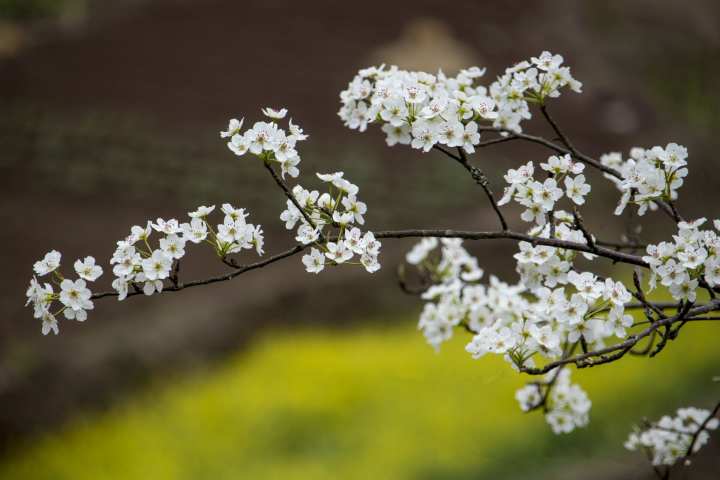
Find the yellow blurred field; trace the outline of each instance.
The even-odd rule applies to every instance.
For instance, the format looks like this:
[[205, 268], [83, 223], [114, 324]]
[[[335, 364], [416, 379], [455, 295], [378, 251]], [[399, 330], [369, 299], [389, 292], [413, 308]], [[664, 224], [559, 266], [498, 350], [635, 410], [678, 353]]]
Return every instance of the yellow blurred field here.
[[711, 380], [720, 359], [712, 325], [691, 325], [661, 356], [653, 360], [635, 358], [606, 367], [576, 371], [572, 375], [589, 393], [593, 403], [589, 428], [561, 439], [552, 435], [539, 414], [521, 414], [512, 395], [524, 380], [499, 358], [488, 357], [475, 362], [462, 350], [467, 337], [457, 338], [436, 355], [407, 321], [389, 329], [376, 326], [358, 331], [332, 331], [268, 332], [247, 351], [235, 356], [221, 366], [151, 390], [105, 414], [84, 419], [13, 454], [0, 469], [0, 479], [196, 479], [337, 479], [472, 478], [501, 469], [508, 474], [533, 468], [538, 479], [537, 462], [549, 468], [558, 455], [623, 456], [621, 444], [634, 421], [645, 415], [655, 415], [702, 397], [717, 387]]

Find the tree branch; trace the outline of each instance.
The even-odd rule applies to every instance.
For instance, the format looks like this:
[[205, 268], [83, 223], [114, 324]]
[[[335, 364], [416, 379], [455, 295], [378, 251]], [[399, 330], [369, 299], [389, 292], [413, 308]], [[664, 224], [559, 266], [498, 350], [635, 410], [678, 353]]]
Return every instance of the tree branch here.
[[[585, 244], [550, 238], [535, 237], [517, 232], [509, 231], [475, 231], [415, 229], [409, 230], [374, 231], [375, 238], [387, 238], [391, 239], [431, 237], [440, 238], [460, 238], [471, 240], [506, 239], [520, 241], [526, 241], [535, 245], [545, 245], [553, 247], [595, 254], [609, 259], [614, 262], [625, 263], [644, 267], [648, 267], [641, 257], [598, 246], [594, 250]], [[195, 286], [204, 285], [230, 280], [246, 272], [269, 265], [283, 259], [294, 255], [306, 249], [309, 245], [299, 245], [261, 261], [246, 265], [237, 265], [234, 261], [223, 259], [224, 263], [236, 269], [236, 270], [223, 275], [183, 283], [176, 279], [171, 285], [164, 287], [163, 292], [172, 292]], [[120, 295], [115, 291], [106, 291], [93, 294], [91, 298], [96, 299]], [[144, 293], [139, 289], [128, 292], [128, 297]]]
[[697, 440], [701, 433], [707, 426], [712, 419], [717, 417], [720, 412], [720, 401], [714, 408], [711, 413], [703, 422], [695, 432], [692, 437], [691, 442], [685, 454], [684, 459], [686, 459], [693, 454], [693, 449]]
[[[663, 326], [669, 326], [676, 322], [684, 321], [685, 316], [692, 317], [716, 310], [720, 309], [720, 301], [716, 300], [702, 306], [693, 308], [672, 317], [661, 319], [653, 323], [647, 328], [638, 334], [632, 335], [624, 341], [614, 345], [597, 350], [552, 362], [538, 368], [521, 367], [520, 371], [532, 375], [539, 375], [544, 374], [557, 367], [568, 364], [573, 363], [579, 368], [590, 367], [614, 361], [620, 358], [636, 345], [641, 339], [646, 337], [659, 328]], [[596, 361], [595, 357], [600, 357]]]
[[[223, 275], [216, 276], [205, 279], [192, 281], [185, 283], [178, 282], [174, 285], [163, 288], [163, 292], [173, 292], [183, 290], [187, 288], [231, 280], [240, 275], [249, 271], [264, 267], [281, 260], [295, 255], [306, 249], [310, 245], [297, 245], [292, 248], [261, 261], [246, 265], [241, 265], [235, 266], [236, 270]], [[107, 297], [117, 297], [119, 294], [115, 291], [107, 291], [95, 293], [90, 298], [97, 299]], [[128, 291], [127, 297], [143, 294], [142, 290]]]
[[[495, 199], [487, 178], [484, 172], [480, 168], [470, 165], [465, 152], [461, 147], [458, 147], [458, 151], [459, 157], [452, 157], [467, 170], [475, 181], [484, 191], [488, 199], [500, 222], [503, 231], [509, 230], [508, 229], [507, 223]], [[440, 150], [445, 153], [449, 153], [444, 150]]]
[[576, 226], [582, 233], [588, 245], [593, 251], [597, 251], [597, 246], [591, 234], [587, 229], [584, 223], [583, 219], [576, 206], [572, 205], [574, 221]]
[[444, 230], [414, 229], [410, 230], [380, 231], [374, 232], [377, 238], [402, 238], [425, 237], [448, 238], [461, 238], [469, 240], [506, 239], [526, 241], [535, 245], [543, 245], [593, 254], [610, 259], [614, 262], [629, 264], [649, 268], [648, 264], [639, 256], [629, 254], [604, 247], [596, 246], [595, 250], [586, 244], [561, 240], [553, 238], [536, 237], [512, 231], [478, 231]]
[[[615, 169], [602, 164], [601, 162], [575, 149], [574, 152], [569, 149], [548, 140], [543, 137], [520, 133], [505, 129], [494, 127], [479, 127], [478, 131], [489, 131], [504, 134], [510, 139], [517, 139], [542, 145], [551, 150], [563, 155], [569, 154], [577, 160], [591, 166], [600, 171], [619, 179], [623, 178], [621, 173]], [[671, 207], [667, 203], [660, 200], [654, 200], [652, 201], [671, 218], [676, 223], [682, 220], [682, 217], [673, 212]]]

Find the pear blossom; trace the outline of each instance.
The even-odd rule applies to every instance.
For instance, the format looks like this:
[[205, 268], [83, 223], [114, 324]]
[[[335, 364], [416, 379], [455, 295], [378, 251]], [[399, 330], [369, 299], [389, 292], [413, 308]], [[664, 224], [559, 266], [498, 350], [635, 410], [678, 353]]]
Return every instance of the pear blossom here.
[[142, 261], [142, 271], [147, 281], [153, 281], [168, 278], [172, 264], [172, 257], [162, 250], [155, 250], [150, 257]]
[[37, 275], [42, 276], [46, 275], [56, 270], [60, 266], [61, 258], [61, 253], [55, 250], [52, 250], [46, 254], [42, 260], [35, 262], [33, 269]]
[[59, 300], [66, 308], [62, 311], [67, 319], [75, 319], [78, 321], [84, 321], [87, 317], [86, 311], [94, 308], [93, 302], [90, 300], [91, 296], [91, 291], [87, 288], [84, 280], [80, 279], [73, 281], [65, 278], [60, 285], [61, 290], [59, 296]]
[[467, 153], [471, 153], [475, 152], [474, 146], [480, 142], [480, 133], [478, 133], [478, 125], [474, 122], [470, 121], [465, 127], [462, 137], [463, 143], [462, 147]]
[[238, 121], [238, 120], [234, 118], [229, 121], [229, 123], [227, 131], [221, 131], [220, 134], [221, 138], [227, 138], [232, 137], [237, 134], [241, 129], [244, 122], [244, 118]]
[[181, 232], [180, 224], [177, 219], [173, 219], [165, 220], [161, 218], [157, 218], [156, 223], [152, 223], [151, 227], [158, 232], [168, 235], [179, 233]]
[[185, 239], [175, 234], [171, 234], [166, 237], [159, 240], [160, 251], [161, 250], [168, 256], [172, 259], [178, 259], [182, 258], [185, 254]]
[[642, 428], [636, 427], [625, 443], [625, 447], [629, 450], [637, 450], [641, 448], [648, 452], [651, 462], [655, 466], [672, 466], [688, 452], [695, 453], [701, 449], [708, 441], [710, 437], [710, 432], [718, 428], [720, 421], [716, 418], [710, 419], [711, 411], [692, 407], [678, 409], [675, 416], [664, 415], [660, 420]]
[[346, 243], [342, 241], [336, 242], [328, 242], [326, 246], [327, 248], [326, 257], [336, 263], [342, 263], [352, 258], [353, 253]]
[[324, 269], [325, 257], [318, 249], [312, 248], [310, 254], [307, 254], [302, 257], [302, 263], [306, 266], [306, 270], [310, 273], [319, 273]]
[[203, 221], [201, 217], [193, 217], [190, 222], [181, 224], [183, 239], [193, 243], [198, 244], [205, 240], [208, 235], [207, 224]]
[[288, 112], [286, 108], [282, 108], [278, 110], [268, 107], [262, 109], [262, 113], [269, 118], [276, 119], [284, 119]]
[[96, 265], [95, 257], [90, 256], [86, 256], [83, 260], [78, 259], [74, 264], [74, 268], [77, 274], [83, 279], [91, 282], [96, 280], [102, 275], [103, 271], [102, 267]]
[[581, 205], [585, 203], [585, 196], [591, 191], [591, 186], [585, 182], [585, 176], [581, 174], [573, 178], [568, 176], [564, 177], [565, 191], [566, 196], [576, 204]]
[[58, 323], [56, 318], [53, 314], [49, 313], [51, 312], [45, 311], [42, 317], [42, 324], [41, 333], [44, 335], [48, 335], [51, 331], [57, 336], [59, 332], [59, 328]]
[[192, 218], [201, 218], [206, 217], [212, 213], [215, 209], [215, 205], [207, 207], [207, 206], [202, 205], [192, 212], [188, 212], [188, 216]]

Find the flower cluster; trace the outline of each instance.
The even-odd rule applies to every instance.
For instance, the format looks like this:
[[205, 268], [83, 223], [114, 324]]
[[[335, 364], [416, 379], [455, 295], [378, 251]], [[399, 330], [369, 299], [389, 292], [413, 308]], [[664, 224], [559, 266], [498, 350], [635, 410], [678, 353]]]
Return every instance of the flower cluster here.
[[[66, 319], [81, 321], [87, 320], [87, 311], [93, 309], [94, 305], [91, 299], [92, 293], [85, 282], [93, 282], [99, 278], [103, 272], [102, 268], [95, 263], [95, 259], [91, 256], [79, 259], [73, 265], [75, 272], [79, 278], [75, 280], [67, 279], [60, 273], [61, 253], [53, 249], [45, 255], [43, 259], [36, 261], [33, 268], [36, 275], [40, 277], [51, 275], [50, 283], [41, 284], [34, 275], [26, 292], [27, 299], [26, 306], [32, 304], [34, 312], [34, 317], [42, 321], [42, 332], [44, 336], [51, 332], [58, 334], [59, 330], [57, 316], [62, 313]], [[52, 312], [52, 305], [57, 299], [62, 305], [59, 310]], [[60, 288], [56, 294], [53, 285]]]
[[506, 130], [518, 132], [522, 131], [520, 124], [522, 120], [532, 118], [528, 103], [544, 104], [546, 98], [554, 98], [559, 96], [561, 87], [569, 86], [574, 92], [581, 93], [582, 83], [572, 78], [569, 67], [563, 66], [564, 58], [559, 55], [554, 55], [547, 51], [543, 51], [538, 57], [531, 57], [530, 61], [523, 61], [506, 69], [505, 73], [490, 85], [490, 94], [499, 109], [493, 126]]
[[[220, 258], [248, 249], [255, 249], [258, 255], [262, 255], [264, 242], [262, 228], [246, 222], [248, 214], [242, 209], [238, 209], [227, 203], [222, 205], [221, 210], [224, 216], [223, 222], [214, 229], [208, 221], [208, 217], [214, 210], [216, 206], [200, 206], [197, 210], [188, 213], [190, 222], [181, 223], [176, 219], [165, 220], [159, 217], [155, 222], [148, 221], [145, 227], [134, 225], [126, 239], [117, 242], [117, 247], [110, 261], [113, 266], [113, 272], [116, 277], [112, 283], [113, 288], [118, 292], [118, 300], [125, 300], [130, 287], [141, 289], [145, 295], [151, 295], [156, 292], [162, 292], [165, 279], [177, 284], [176, 271], [179, 260], [185, 256], [187, 242], [195, 244], [206, 242], [210, 244]], [[151, 246], [149, 240], [153, 232], [160, 234], [157, 249]]]
[[569, 433], [578, 428], [586, 426], [589, 421], [589, 412], [592, 404], [584, 390], [579, 385], [570, 383], [570, 372], [567, 368], [560, 371], [551, 371], [544, 377], [545, 381], [541, 383], [529, 384], [517, 391], [515, 396], [522, 410], [527, 412], [543, 406], [545, 418], [554, 433]]
[[348, 128], [365, 131], [369, 123], [380, 122], [388, 145], [403, 144], [427, 151], [437, 144], [462, 148], [471, 154], [480, 141], [479, 124], [484, 122], [502, 130], [521, 131], [520, 120], [531, 118], [529, 103], [543, 104], [546, 98], [559, 96], [561, 88], [567, 85], [579, 93], [582, 85], [571, 76], [569, 68], [563, 65], [563, 57], [546, 52], [507, 69], [504, 75], [487, 87], [476, 83], [486, 71], [476, 66], [461, 70], [456, 77], [448, 77], [441, 71], [434, 75], [426, 72], [406, 71], [394, 66], [371, 67], [360, 70], [340, 96], [342, 106], [338, 114]]
[[468, 152], [474, 152], [474, 145], [479, 144], [478, 121], [491, 120], [496, 117], [495, 102], [488, 96], [486, 87], [476, 84], [477, 79], [484, 75], [485, 69], [474, 67], [462, 70], [456, 77], [448, 77], [441, 71], [434, 75], [428, 73], [401, 70], [394, 66], [387, 68], [382, 66], [362, 69], [340, 95], [342, 106], [338, 114], [348, 128], [365, 131], [369, 122], [381, 123], [388, 145], [403, 144], [427, 152], [436, 144], [463, 148]]
[[465, 349], [476, 359], [488, 353], [500, 354], [519, 367], [533, 364], [533, 357], [537, 354], [549, 360], [559, 359], [568, 345], [584, 342], [592, 348], [602, 348], [604, 340], [610, 337], [624, 338], [627, 334], [626, 329], [633, 324], [632, 317], [624, 313], [624, 303], [630, 300], [630, 294], [622, 283], [608, 279], [603, 282], [590, 272], [579, 273], [572, 271], [567, 274], [569, 286], [552, 289], [544, 287], [532, 291], [532, 301], [525, 300], [527, 310], [515, 313], [514, 318], [506, 311], [491, 314], [489, 321], [476, 334]]
[[[461, 240], [427, 238], [415, 245], [405, 258], [407, 262], [415, 266], [433, 283], [421, 296], [426, 301], [418, 325], [430, 345], [438, 349], [441, 343], [451, 338], [455, 328], [461, 327], [475, 334], [466, 349], [475, 360], [489, 353], [500, 355], [515, 368], [534, 367], [536, 359], [555, 361], [572, 352], [580, 342], [588, 348], [602, 348], [605, 340], [612, 337], [625, 338], [634, 321], [625, 311], [625, 304], [631, 300], [631, 294], [623, 284], [610, 279], [603, 280], [589, 272], [578, 272], [570, 268], [576, 252], [542, 245], [534, 247], [528, 242], [520, 242], [520, 252], [515, 255], [522, 282], [511, 286], [491, 276], [488, 286], [480, 283], [483, 273], [474, 257], [463, 248]], [[589, 404], [582, 390], [562, 383], [563, 387], [550, 402], [558, 406], [548, 420], [554, 431], [564, 431], [586, 424]], [[561, 236], [575, 236], [579, 233], [560, 223], [557, 228]], [[531, 404], [532, 391], [527, 389], [520, 395], [527, 395], [526, 406]], [[567, 380], [566, 373], [562, 373], [562, 382]]]
[[[631, 300], [631, 295], [624, 285], [611, 279], [602, 280], [590, 272], [579, 272], [569, 269], [568, 252], [560, 249], [521, 242], [521, 252], [515, 255], [521, 265], [527, 264], [541, 267], [549, 261], [561, 274], [553, 272], [545, 277], [553, 278], [555, 288], [548, 288], [548, 280], [532, 285], [526, 281], [510, 286], [491, 276], [489, 285], [479, 284], [483, 271], [477, 265], [477, 260], [464, 249], [460, 239], [424, 239], [407, 254], [406, 261], [415, 265], [435, 283], [421, 295], [427, 302], [420, 317], [419, 326], [430, 344], [436, 348], [444, 341], [451, 338], [454, 327], [462, 326], [476, 334], [465, 349], [476, 359], [490, 352], [501, 355], [517, 367], [532, 366], [535, 354], [549, 360], [560, 359], [565, 348], [582, 340], [592, 346], [602, 346], [604, 340], [610, 337], [624, 338], [633, 322], [631, 316], [625, 313], [624, 305]], [[436, 252], [439, 243], [442, 247]]]
[[[705, 217], [691, 222], [678, 222], [678, 234], [673, 236], [674, 242], [662, 242], [656, 245], [649, 245], [646, 250], [647, 254], [643, 258], [650, 266], [652, 272], [649, 280], [651, 288], [655, 288], [657, 280], [670, 291], [671, 295], [677, 300], [685, 300], [693, 303], [696, 299], [696, 291], [700, 282], [704, 280], [711, 288], [720, 285], [720, 237], [714, 230], [699, 230], [706, 221]], [[720, 220], [715, 220], [714, 225], [716, 229], [720, 230]]]
[[252, 128], [240, 133], [245, 119], [231, 119], [227, 130], [220, 132], [221, 138], [230, 138], [226, 145], [235, 155], [242, 156], [249, 152], [267, 162], [277, 162], [281, 168], [281, 173], [283, 177], [288, 174], [292, 177], [297, 177], [299, 173], [298, 165], [301, 160], [296, 148], [297, 142], [305, 141], [308, 137], [298, 125], [293, 124], [292, 119], [289, 120], [288, 133], [274, 121], [283, 119], [287, 114], [287, 109], [274, 110], [270, 108], [266, 108], [261, 111], [271, 120], [267, 122], [260, 121], [254, 124]]
[[[533, 161], [516, 169], [509, 169], [504, 177], [510, 186], [505, 188], [503, 197], [498, 201], [498, 205], [504, 205], [512, 199], [527, 209], [520, 215], [525, 222], [534, 222], [538, 225], [543, 225], [547, 222], [549, 213], [553, 211], [558, 200], [565, 196], [576, 205], [584, 204], [586, 195], [590, 192], [591, 186], [585, 182], [585, 177], [582, 173], [584, 169], [584, 164], [572, 161], [570, 155], [550, 156], [546, 163], [541, 163], [540, 167], [548, 173], [548, 177], [542, 182], [535, 180]], [[559, 186], [564, 184], [564, 189]]]
[[663, 416], [659, 421], [644, 428], [637, 428], [630, 435], [624, 446], [630, 450], [643, 449], [649, 456], [653, 465], [658, 466], [664, 465], [671, 466], [679, 459], [696, 452], [708, 442], [711, 430], [716, 430], [720, 422], [715, 418], [709, 419], [711, 412], [707, 410], [691, 407], [678, 409], [675, 417]]
[[[532, 290], [536, 290], [542, 287], [554, 288], [558, 285], [568, 284], [568, 275], [578, 254], [576, 250], [557, 248], [542, 245], [534, 246], [529, 242], [522, 241], [518, 243], [520, 251], [513, 256], [517, 262], [516, 269], [524, 286]], [[548, 238], [552, 236], [559, 240], [572, 242], [578, 244], [586, 244], [587, 240], [582, 232], [575, 228], [574, 217], [563, 210], [558, 210], [553, 213], [554, 227], [552, 233], [549, 223], [542, 226], [536, 226], [530, 230], [530, 234], [539, 238]], [[596, 258], [591, 253], [583, 252], [582, 256], [589, 260]]]
[[308, 272], [317, 274], [325, 268], [326, 260], [333, 265], [352, 262], [354, 255], [359, 255], [359, 262], [370, 274], [380, 269], [380, 264], [378, 260], [381, 244], [370, 231], [363, 233], [356, 225], [364, 225], [364, 216], [367, 211], [367, 205], [358, 199], [359, 188], [344, 178], [343, 171], [327, 174], [317, 174], [318, 179], [329, 185], [329, 192], [321, 193], [316, 190], [308, 190], [299, 185], [293, 187], [292, 194], [299, 207], [291, 200], [287, 200], [287, 208], [281, 213], [280, 217], [288, 231], [297, 228], [295, 239], [303, 245], [313, 244], [310, 253], [303, 256], [302, 261]]
[[[429, 344], [438, 349], [441, 343], [452, 338], [454, 327], [466, 325], [473, 331], [482, 327], [492, 313], [491, 309], [501, 303], [511, 309], [520, 298], [516, 294], [516, 287], [510, 287], [494, 277], [490, 278], [491, 285], [487, 287], [477, 283], [485, 273], [478, 265], [477, 259], [469, 254], [463, 247], [461, 239], [446, 239], [426, 238], [417, 243], [406, 256], [406, 261], [428, 273], [436, 283], [423, 293], [422, 298], [428, 301], [423, 308], [418, 325]], [[491, 299], [488, 305], [479, 300]], [[436, 249], [440, 245], [439, 253]]]
[[665, 148], [658, 146], [647, 149], [637, 147], [630, 150], [630, 157], [624, 161], [621, 154], [617, 152], [602, 155], [600, 159], [602, 164], [615, 170], [620, 173], [621, 179], [609, 174], [605, 174], [606, 178], [611, 179], [622, 193], [619, 203], [614, 213], [619, 216], [630, 202], [635, 203], [638, 207], [638, 215], [644, 215], [648, 208], [653, 210], [657, 208], [656, 201], [673, 201], [678, 197], [677, 190], [681, 187], [688, 172], [687, 163], [688, 152], [686, 148], [675, 143], [668, 143]]
[[[585, 391], [571, 380], [569, 365], [585, 366], [617, 360], [652, 332], [647, 351], [653, 356], [669, 337], [673, 321], [683, 325], [692, 313], [716, 310], [715, 288], [720, 287], [720, 234], [713, 230], [701, 230], [707, 219], [683, 222], [673, 203], [687, 175], [687, 148], [674, 143], [648, 149], [633, 148], [625, 160], [619, 152], [602, 155], [600, 165], [575, 150], [545, 109], [546, 103], [568, 89], [580, 93], [583, 84], [574, 79], [562, 56], [545, 52], [512, 66], [488, 86], [480, 83], [486, 69], [471, 67], [451, 76], [380, 66], [360, 70], [341, 94], [339, 116], [348, 128], [364, 132], [372, 122], [380, 125], [389, 146], [401, 144], [426, 152], [435, 148], [460, 161], [487, 194], [502, 226], [502, 231], [472, 233], [440, 231], [435, 235], [517, 239], [519, 250], [514, 256], [519, 282], [507, 284], [492, 275], [485, 283], [483, 270], [458, 238], [423, 238], [406, 254], [406, 262], [416, 267], [422, 279], [424, 304], [417, 327], [435, 350], [461, 329], [473, 335], [464, 350], [475, 360], [489, 354], [500, 355], [514, 370], [546, 376], [518, 390], [515, 397], [523, 411], [542, 410], [554, 434], [568, 433], [588, 424], [591, 403]], [[220, 136], [236, 156], [258, 156], [288, 199], [280, 218], [299, 244], [284, 252], [243, 268], [228, 256], [249, 249], [263, 256], [264, 238], [262, 227], [249, 223], [246, 211], [223, 203], [221, 224], [208, 221], [216, 206], [201, 206], [188, 214], [189, 221], [159, 219], [131, 227], [129, 235], [118, 243], [110, 261], [118, 299], [215, 282], [299, 253], [307, 272], [317, 274], [327, 267], [353, 263], [372, 273], [379, 269], [380, 238], [429, 235], [428, 231], [382, 232], [362, 231], [368, 206], [358, 198], [359, 188], [340, 173], [316, 174], [328, 191], [287, 186], [285, 176], [299, 177], [297, 144], [309, 138], [290, 118], [286, 128], [279, 124], [288, 114], [287, 108], [261, 110], [266, 119], [243, 131], [244, 119], [232, 119]], [[620, 215], [630, 202], [638, 206], [639, 215], [662, 206], [677, 221], [678, 231], [670, 241], [649, 245], [643, 258], [622, 251], [631, 244], [599, 243], [585, 227], [577, 207], [583, 205], [592, 187], [586, 182], [583, 163], [573, 161], [573, 157], [601, 169], [622, 193], [614, 215]], [[91, 256], [74, 262], [75, 281], [60, 274], [61, 254], [53, 250], [37, 263], [26, 296], [42, 326], [42, 334], [59, 333], [57, 316], [83, 322], [94, 307], [92, 300], [115, 293], [92, 293], [86, 283], [95, 281], [103, 272]], [[554, 143], [522, 134], [522, 121], [532, 118], [531, 105], [538, 105], [552, 129], [573, 154], [551, 156], [538, 166], [538, 180], [533, 162], [506, 171], [504, 195], [496, 204], [483, 173], [466, 159], [465, 154], [505, 140], [529, 140], [563, 153]], [[655, 466], [670, 465], [700, 449], [720, 422], [707, 410], [685, 408], [632, 432], [625, 447], [645, 450]], [[629, 336], [635, 322], [625, 311], [634, 294], [641, 301], [631, 308], [646, 306], [646, 316], [653, 323], [648, 305], [639, 284], [632, 294], [623, 283], [578, 268], [578, 254], [592, 261], [598, 254], [614, 261], [649, 267], [651, 290], [661, 283], [678, 302], [678, 316], [664, 318], [667, 336], [652, 350], [657, 321], [640, 334]], [[183, 284], [178, 279], [179, 266], [189, 244], [209, 244], [224, 263], [236, 268], [231, 274]], [[525, 234], [510, 230], [499, 207], [513, 200], [524, 208], [520, 218], [531, 225]], [[707, 290], [713, 300], [692, 311], [699, 287]], [[503, 137], [480, 143], [482, 131], [495, 132]], [[605, 349], [606, 342], [628, 339]], [[720, 230], [720, 220], [714, 221], [715, 230]], [[441, 146], [457, 150], [459, 157]], [[44, 284], [37, 278], [49, 276]]]

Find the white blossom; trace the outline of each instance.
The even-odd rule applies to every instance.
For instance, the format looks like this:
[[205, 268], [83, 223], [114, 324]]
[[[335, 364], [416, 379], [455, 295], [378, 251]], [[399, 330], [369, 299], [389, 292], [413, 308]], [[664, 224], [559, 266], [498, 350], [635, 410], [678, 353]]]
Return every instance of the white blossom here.
[[172, 257], [162, 250], [155, 250], [150, 257], [147, 258], [142, 261], [142, 271], [147, 281], [153, 281], [168, 278], [172, 265]]
[[215, 205], [210, 206], [208, 207], [203, 205], [198, 207], [195, 211], [188, 212], [188, 216], [192, 218], [201, 218], [206, 217], [212, 213], [215, 209]]
[[226, 131], [221, 131], [220, 134], [221, 138], [228, 138], [233, 136], [237, 134], [241, 129], [244, 122], [244, 118], [238, 121], [238, 120], [234, 118], [229, 121], [228, 130]]
[[35, 262], [33, 269], [38, 276], [43, 276], [56, 270], [60, 266], [61, 258], [61, 253], [55, 250], [52, 250], [46, 254], [42, 260]]
[[65, 278], [60, 285], [61, 290], [59, 296], [59, 300], [66, 308], [62, 311], [67, 319], [74, 319], [78, 321], [84, 321], [87, 317], [86, 311], [94, 308], [93, 302], [90, 300], [91, 296], [91, 291], [87, 288], [84, 280], [80, 279], [73, 281]]
[[83, 279], [91, 282], [96, 280], [103, 274], [103, 270], [100, 266], [96, 265], [95, 258], [91, 256], [87, 256], [82, 260], [78, 259], [74, 264], [74, 268], [77, 274]]
[[325, 256], [318, 250], [312, 247], [310, 254], [307, 254], [302, 257], [302, 261], [306, 268], [306, 271], [310, 273], [317, 273], [321, 272], [324, 268], [325, 260]]
[[268, 107], [262, 109], [262, 113], [269, 118], [276, 119], [284, 119], [287, 114], [287, 108], [282, 108], [278, 110]]
[[161, 249], [166, 255], [172, 259], [178, 259], [182, 258], [185, 254], [185, 239], [175, 234], [171, 234], [159, 240], [160, 251]]
[[672, 466], [689, 451], [694, 454], [709, 441], [710, 431], [718, 429], [719, 420], [715, 418], [707, 420], [712, 413], [708, 410], [690, 407], [677, 409], [676, 416], [664, 416], [658, 421], [647, 427], [634, 429], [625, 443], [625, 447], [630, 450], [641, 448], [648, 452], [653, 466]]
[[564, 177], [565, 191], [566, 196], [576, 204], [581, 205], [585, 203], [585, 196], [591, 191], [591, 186], [585, 182], [585, 176], [581, 174], [573, 178], [568, 176]]

